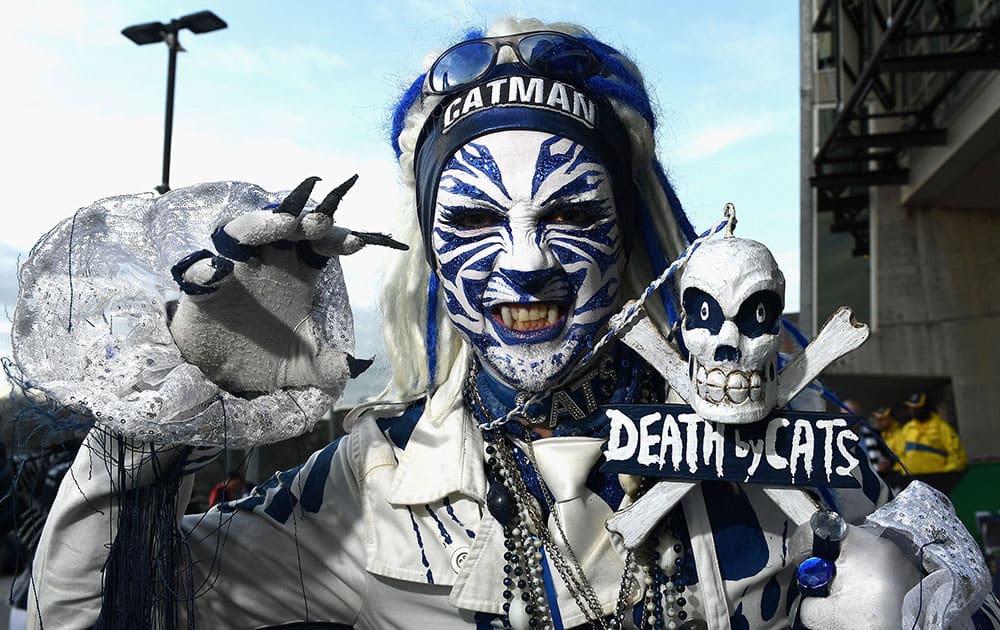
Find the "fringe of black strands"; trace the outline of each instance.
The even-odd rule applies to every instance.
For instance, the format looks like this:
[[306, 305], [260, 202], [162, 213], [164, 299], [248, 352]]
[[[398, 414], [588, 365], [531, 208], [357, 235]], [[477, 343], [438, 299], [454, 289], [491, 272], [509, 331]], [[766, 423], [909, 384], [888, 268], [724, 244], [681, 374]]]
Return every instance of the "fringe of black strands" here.
[[[172, 463], [165, 468], [155, 467], [157, 447], [149, 444], [134, 445], [119, 436], [111, 440], [113, 452], [105, 453], [118, 472], [117, 489], [131, 488], [122, 494], [117, 519], [117, 536], [112, 544], [104, 572], [102, 610], [94, 630], [175, 630], [181, 627], [178, 606], [185, 606], [186, 628], [194, 629], [193, 580], [189, 551], [178, 527], [177, 496], [182, 480], [185, 457], [171, 457]], [[144, 448], [143, 457], [154, 457], [155, 481], [147, 484], [137, 484], [129, 464], [135, 448]]]

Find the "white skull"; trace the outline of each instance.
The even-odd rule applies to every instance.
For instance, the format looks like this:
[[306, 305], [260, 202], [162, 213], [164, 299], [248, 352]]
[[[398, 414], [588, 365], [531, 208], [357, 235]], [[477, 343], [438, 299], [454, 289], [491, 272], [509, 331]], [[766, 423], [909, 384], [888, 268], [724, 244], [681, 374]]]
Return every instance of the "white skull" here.
[[784, 297], [784, 277], [767, 247], [757, 241], [732, 237], [708, 241], [693, 253], [686, 264], [680, 283], [683, 312], [682, 339], [690, 354], [688, 372], [691, 384], [689, 405], [704, 419], [729, 424], [745, 424], [760, 420], [773, 409], [777, 395], [777, 357], [780, 323]]

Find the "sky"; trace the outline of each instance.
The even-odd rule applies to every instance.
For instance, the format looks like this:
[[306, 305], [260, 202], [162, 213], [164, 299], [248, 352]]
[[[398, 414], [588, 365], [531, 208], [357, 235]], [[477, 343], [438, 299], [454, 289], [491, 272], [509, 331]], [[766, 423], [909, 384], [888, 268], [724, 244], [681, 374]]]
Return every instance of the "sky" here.
[[[4, 9], [5, 33], [0, 43], [5, 98], [0, 125], [0, 180], [5, 198], [0, 257], [0, 356], [10, 356], [9, 325], [17, 295], [16, 266], [40, 236], [78, 209], [106, 196], [149, 191], [160, 182], [167, 50], [161, 43], [138, 47], [119, 33], [123, 27], [211, 9], [229, 23], [225, 30], [199, 35], [183, 32], [177, 72], [171, 187], [228, 179], [254, 182], [269, 190], [287, 190], [309, 175], [323, 177], [313, 196], [317, 199], [354, 172], [361, 178], [337, 212], [338, 223], [355, 229], [390, 231], [402, 195], [386, 129], [392, 104], [429, 56], [455, 42], [456, 35], [505, 15], [577, 22], [636, 59], [657, 99], [660, 124], [657, 151], [696, 229], [704, 230], [719, 219], [724, 202], [735, 202], [740, 220], [737, 235], [762, 241], [772, 249], [788, 281], [786, 312], [799, 310], [798, 3], [775, 0], [747, 1], [544, 1], [400, 0], [391, 2], [204, 0], [126, 2], [116, 1], [49, 0], [43, 3], [19, 2]], [[344, 260], [346, 282], [356, 314], [374, 312], [382, 253], [363, 252]], [[375, 342], [359, 332], [359, 356]]]

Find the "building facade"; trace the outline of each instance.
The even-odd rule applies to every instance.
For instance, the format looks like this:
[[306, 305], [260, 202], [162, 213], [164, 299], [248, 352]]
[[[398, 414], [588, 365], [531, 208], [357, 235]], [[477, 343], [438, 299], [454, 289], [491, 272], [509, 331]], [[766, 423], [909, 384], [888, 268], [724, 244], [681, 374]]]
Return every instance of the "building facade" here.
[[947, 420], [956, 425], [972, 459], [1000, 461], [1000, 71], [1000, 0], [803, 0], [801, 4], [802, 250], [801, 325], [812, 334], [841, 303], [854, 306], [859, 320], [869, 322], [874, 334], [864, 346], [827, 370], [825, 380], [845, 395], [863, 400], [865, 411], [898, 403], [912, 391], [925, 390]]

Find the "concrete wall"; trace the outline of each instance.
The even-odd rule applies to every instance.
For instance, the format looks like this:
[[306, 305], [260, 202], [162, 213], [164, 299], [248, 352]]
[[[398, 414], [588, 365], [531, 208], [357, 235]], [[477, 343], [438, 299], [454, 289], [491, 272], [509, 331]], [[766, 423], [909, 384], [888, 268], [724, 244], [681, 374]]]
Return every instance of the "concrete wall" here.
[[833, 373], [908, 376], [944, 376], [952, 379], [957, 425], [971, 457], [1000, 457], [1000, 370], [1000, 209], [901, 208], [898, 189], [879, 190], [874, 238], [878, 239], [876, 267], [877, 328], [869, 342], [828, 370]]

